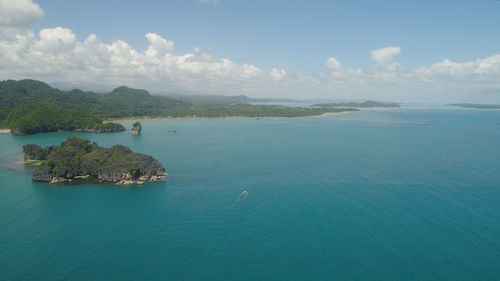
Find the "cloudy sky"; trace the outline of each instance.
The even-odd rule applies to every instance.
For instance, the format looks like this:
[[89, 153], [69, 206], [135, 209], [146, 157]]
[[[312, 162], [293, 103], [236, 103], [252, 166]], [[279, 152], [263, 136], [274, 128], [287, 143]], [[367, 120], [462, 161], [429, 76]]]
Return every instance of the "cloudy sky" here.
[[77, 87], [95, 90], [109, 90], [120, 85], [144, 88], [156, 93], [215, 94], [348, 100], [373, 99], [406, 102], [473, 102], [500, 103], [500, 0], [454, 1], [266, 1], [216, 0], [130, 1], [0, 0], [0, 80], [29, 78], [42, 80], [60, 87]]

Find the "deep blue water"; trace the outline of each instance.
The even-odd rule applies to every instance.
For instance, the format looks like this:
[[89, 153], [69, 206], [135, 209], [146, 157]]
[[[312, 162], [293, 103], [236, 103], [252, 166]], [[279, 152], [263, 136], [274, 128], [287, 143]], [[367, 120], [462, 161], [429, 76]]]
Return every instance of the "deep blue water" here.
[[[400, 109], [384, 111], [367, 111], [321, 118], [286, 119], [243, 119], [152, 121], [142, 122], [143, 134], [137, 137], [126, 134], [77, 134], [108, 147], [120, 142], [136, 151], [152, 155], [165, 164], [169, 176], [166, 181], [142, 186], [79, 185], [67, 186], [32, 182], [29, 174], [21, 172], [22, 166], [9, 157], [27, 143], [45, 145], [61, 143], [71, 133], [56, 133], [19, 137], [0, 134], [0, 155], [8, 167], [0, 169], [0, 280], [500, 280], [500, 110], [452, 110]], [[248, 196], [241, 196], [243, 190], [248, 190]]]

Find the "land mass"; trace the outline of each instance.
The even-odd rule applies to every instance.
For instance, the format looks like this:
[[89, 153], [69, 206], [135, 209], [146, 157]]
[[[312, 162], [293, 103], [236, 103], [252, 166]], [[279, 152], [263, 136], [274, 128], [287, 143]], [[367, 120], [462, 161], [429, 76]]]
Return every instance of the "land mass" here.
[[70, 182], [76, 179], [81, 179], [94, 180], [97, 182], [106, 182], [118, 184], [142, 184], [146, 182], [155, 182], [165, 178], [167, 174], [163, 165], [157, 160], [150, 156], [133, 152], [128, 147], [121, 145], [116, 145], [110, 148], [104, 148], [97, 145], [97, 143], [92, 143], [88, 140], [81, 139], [75, 136], [71, 136], [64, 141], [58, 146], [48, 146], [43, 148], [34, 144], [28, 144], [23, 147], [24, 157], [25, 161], [38, 161], [39, 166], [34, 171], [32, 177], [33, 181], [38, 181], [54, 183], [63, 182]]
[[452, 106], [456, 106], [464, 108], [468, 108], [483, 109], [500, 109], [500, 105], [494, 104], [482, 104], [464, 103], [459, 103], [455, 104], [449, 104]]
[[44, 132], [61, 131], [115, 132], [125, 130], [120, 124], [110, 125], [105, 120], [121, 119], [133, 117], [163, 118], [208, 117], [232, 117], [236, 116], [249, 117], [300, 117], [317, 116], [327, 113], [334, 113], [352, 111], [357, 111], [352, 108], [345, 108], [317, 107], [313, 108], [301, 107], [292, 107], [277, 105], [252, 105], [245, 102], [249, 99], [244, 96], [238, 96], [241, 102], [237, 98], [231, 99], [231, 102], [208, 102], [183, 100], [151, 95], [148, 91], [141, 89], [134, 89], [123, 86], [119, 87], [108, 93], [96, 93], [79, 90], [64, 91], [51, 87], [44, 82], [26, 79], [17, 81], [12, 80], [0, 81], [0, 128], [11, 130], [13, 134], [31, 134]]
[[335, 103], [325, 103], [315, 104], [312, 106], [317, 107], [329, 108], [334, 107], [332, 108], [343, 107], [364, 108], [380, 107], [387, 108], [391, 108], [400, 107], [400, 103], [374, 101], [368, 100], [368, 101], [361, 102], [357, 102]]

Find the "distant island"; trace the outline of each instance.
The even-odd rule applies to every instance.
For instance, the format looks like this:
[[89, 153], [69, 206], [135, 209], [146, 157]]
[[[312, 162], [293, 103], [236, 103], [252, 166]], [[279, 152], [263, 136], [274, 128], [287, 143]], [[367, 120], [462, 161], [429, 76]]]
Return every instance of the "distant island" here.
[[277, 105], [252, 105], [245, 102], [258, 100], [263, 101], [268, 99], [251, 99], [244, 96], [234, 96], [220, 102], [196, 98], [184, 100], [152, 95], [146, 90], [129, 88], [125, 86], [118, 87], [111, 92], [102, 94], [78, 90], [64, 91], [54, 88], [43, 82], [39, 81], [26, 79], [17, 81], [13, 80], [0, 81], [0, 128], [9, 129], [13, 134], [20, 135], [59, 131], [114, 132], [126, 130], [122, 125], [102, 121], [140, 117], [155, 118], [230, 117], [301, 117], [318, 116], [330, 113], [357, 111], [351, 108], [313, 107], [293, 107]]
[[494, 104], [482, 104], [464, 103], [459, 103], [455, 104], [450, 104], [450, 106], [456, 106], [464, 108], [468, 108], [483, 109], [500, 109], [500, 105]]
[[43, 148], [34, 144], [23, 145], [24, 159], [30, 162], [37, 162], [38, 166], [33, 173], [32, 178], [35, 181], [55, 183], [62, 182], [69, 182], [80, 179], [93, 180], [97, 182], [106, 182], [118, 184], [142, 184], [146, 182], [153, 182], [165, 178], [166, 174], [164, 166], [157, 160], [150, 156], [132, 152], [128, 147], [121, 145], [116, 145], [110, 148], [104, 148], [97, 145], [97, 143], [92, 143], [88, 140], [81, 139], [75, 136], [71, 136], [64, 141], [58, 146], [48, 146]]
[[325, 103], [315, 104], [312, 106], [317, 107], [329, 108], [331, 107], [335, 108], [340, 107], [344, 107], [365, 108], [379, 107], [386, 108], [393, 108], [400, 107], [400, 103], [374, 101], [369, 100], [367, 101], [361, 102], [357, 102], [335, 103]]

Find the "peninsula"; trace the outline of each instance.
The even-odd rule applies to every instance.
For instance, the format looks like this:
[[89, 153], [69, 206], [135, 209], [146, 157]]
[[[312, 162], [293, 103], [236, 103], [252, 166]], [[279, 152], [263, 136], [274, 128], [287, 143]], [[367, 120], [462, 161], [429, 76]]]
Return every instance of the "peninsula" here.
[[77, 89], [69, 91], [64, 91], [54, 88], [43, 82], [39, 81], [26, 79], [17, 81], [13, 80], [0, 81], [0, 129], [10, 129], [13, 134], [19, 135], [58, 131], [113, 132], [126, 130], [122, 125], [102, 121], [142, 117], [149, 118], [187, 118], [254, 117], [303, 117], [320, 116], [327, 113], [335, 113], [353, 111], [357, 109], [347, 108], [317, 107], [313, 108], [276, 105], [254, 105], [247, 103], [250, 99], [228, 97], [232, 102], [220, 101], [209, 102], [202, 100], [179, 99], [163, 96], [156, 96], [143, 89], [135, 89], [124, 86], [119, 87], [108, 93], [95, 93]]
[[162, 179], [165, 179], [167, 174], [163, 165], [157, 160], [150, 156], [133, 152], [128, 147], [121, 145], [116, 145], [110, 148], [104, 148], [97, 145], [97, 143], [92, 143], [88, 140], [81, 139], [75, 136], [71, 136], [64, 141], [58, 146], [48, 146], [43, 148], [34, 144], [28, 144], [23, 147], [24, 157], [25, 161], [33, 162], [38, 161], [40, 165], [34, 170], [32, 177], [33, 181], [38, 181], [54, 183], [63, 182], [69, 182], [79, 179], [95, 180], [97, 182], [105, 182], [119, 184], [142, 184], [146, 182], [155, 182]]

